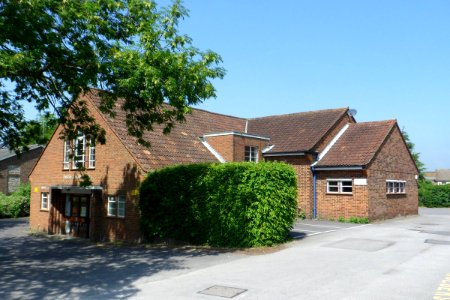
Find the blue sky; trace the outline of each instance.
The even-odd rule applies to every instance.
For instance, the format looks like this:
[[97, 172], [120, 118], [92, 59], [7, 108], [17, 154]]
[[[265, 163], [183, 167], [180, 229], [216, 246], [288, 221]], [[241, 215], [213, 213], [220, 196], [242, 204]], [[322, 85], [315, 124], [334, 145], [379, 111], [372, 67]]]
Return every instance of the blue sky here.
[[215, 82], [218, 98], [208, 100], [198, 107], [212, 111], [244, 117], [254, 117], [330, 108], [349, 107], [357, 109], [357, 122], [391, 119], [397, 119], [400, 126], [408, 132], [427, 169], [450, 168], [450, 140], [449, 136], [450, 122], [450, 1], [344, 1], [316, 1], [214, 0], [208, 1], [192, 0], [183, 2], [190, 11], [190, 17], [181, 22], [181, 30], [194, 38], [194, 44], [201, 49], [210, 49], [219, 53], [223, 59], [223, 66], [227, 71], [225, 78]]
[[[191, 16], [180, 23], [181, 31], [192, 37], [196, 46], [202, 50], [211, 49], [223, 57], [223, 66], [227, 71], [225, 78], [214, 82], [217, 89], [217, 98], [205, 101], [200, 108], [220, 113], [244, 117], [254, 117], [331, 108], [348, 107], [357, 109], [357, 122], [397, 119], [400, 126], [408, 132], [427, 169], [450, 168], [450, 57], [450, 1], [397, 0], [361, 1], [282, 0], [278, 1], [256, 0], [192, 0], [183, 2]], [[171, 1], [161, 0], [160, 4], [165, 5]]]

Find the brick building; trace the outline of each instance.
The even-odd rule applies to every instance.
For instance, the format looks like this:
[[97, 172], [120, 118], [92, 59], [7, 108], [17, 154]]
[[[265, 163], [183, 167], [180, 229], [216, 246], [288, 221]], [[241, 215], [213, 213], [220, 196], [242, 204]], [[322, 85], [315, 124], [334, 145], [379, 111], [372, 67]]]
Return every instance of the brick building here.
[[18, 157], [15, 152], [11, 151], [5, 147], [0, 149], [0, 192], [4, 194], [9, 194], [15, 191], [19, 184], [28, 183], [28, 178], [32, 170], [44, 148], [44, 145], [29, 145], [29, 151], [21, 153]]
[[[95, 91], [83, 96], [91, 113], [106, 131], [107, 141], [106, 145], [92, 145], [84, 135], [73, 141], [64, 141], [58, 138], [61, 127], [57, 129], [30, 176], [32, 188], [30, 225], [32, 229], [61, 234], [69, 234], [99, 240], [139, 240], [139, 235], [138, 185], [149, 171], [170, 165], [204, 162], [253, 161], [283, 161], [293, 165], [298, 175], [298, 208], [308, 216], [322, 218], [355, 217], [367, 217], [372, 220], [417, 213], [418, 200], [416, 179], [418, 171], [395, 121], [357, 123], [347, 108], [316, 111], [250, 119], [238, 118], [195, 109], [186, 118], [186, 122], [176, 126], [169, 135], [162, 134], [162, 128], [155, 127], [154, 131], [145, 133], [144, 138], [151, 142], [151, 148], [146, 148], [138, 144], [134, 138], [127, 135], [125, 113], [117, 106], [115, 119], [99, 111], [100, 100]], [[81, 172], [77, 169], [81, 163], [92, 180], [92, 186], [80, 187]]]

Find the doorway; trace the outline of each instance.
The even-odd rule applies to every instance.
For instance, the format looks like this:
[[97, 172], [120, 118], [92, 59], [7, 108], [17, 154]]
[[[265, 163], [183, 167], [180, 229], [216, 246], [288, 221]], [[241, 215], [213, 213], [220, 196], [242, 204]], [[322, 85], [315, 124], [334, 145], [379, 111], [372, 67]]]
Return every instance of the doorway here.
[[65, 233], [76, 237], [89, 238], [90, 209], [90, 195], [66, 194], [65, 205], [65, 220], [64, 225], [65, 229]]

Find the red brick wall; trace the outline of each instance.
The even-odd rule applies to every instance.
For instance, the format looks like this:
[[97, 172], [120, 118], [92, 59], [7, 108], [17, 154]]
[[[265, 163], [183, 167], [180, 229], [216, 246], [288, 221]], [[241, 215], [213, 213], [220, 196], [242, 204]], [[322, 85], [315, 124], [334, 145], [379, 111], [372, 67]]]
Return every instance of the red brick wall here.
[[224, 158], [226, 162], [231, 162], [244, 161], [245, 157], [245, 146], [251, 146], [258, 147], [258, 152], [259, 161], [262, 161], [262, 150], [270, 143], [266, 140], [258, 139], [257, 138], [245, 137], [237, 135], [229, 134], [230, 135], [213, 136], [207, 137], [206, 141]]
[[313, 200], [312, 191], [313, 193], [312, 175], [310, 167], [313, 161], [311, 156], [307, 155], [305, 156], [301, 156], [267, 157], [265, 161], [282, 161], [292, 165], [297, 173], [297, 195], [298, 207], [300, 211], [305, 212], [307, 217], [312, 217], [313, 211]]
[[234, 142], [233, 135], [229, 134], [231, 135], [215, 136], [211, 136], [206, 138], [206, 140], [227, 162], [234, 161], [234, 149], [233, 144]]
[[353, 184], [353, 190], [352, 194], [339, 194], [327, 193], [327, 179], [344, 179], [365, 178], [364, 171], [319, 171], [317, 174], [317, 217], [321, 219], [331, 219], [336, 220], [340, 217], [348, 218], [351, 217], [369, 217], [368, 209], [369, 205], [368, 197], [369, 191], [368, 185], [357, 185]]
[[[91, 212], [95, 219], [90, 223], [96, 223], [92, 238], [112, 240], [118, 239], [133, 240], [139, 239], [139, 211], [137, 205], [138, 197], [136, 193], [139, 183], [143, 178], [144, 174], [131, 155], [93, 107], [88, 102], [91, 112], [100, 124], [106, 131], [107, 140], [105, 145], [96, 145], [96, 169], [86, 171], [95, 185], [103, 186], [102, 198], [97, 201], [97, 205], [92, 205], [93, 197], [91, 201], [91, 208], [95, 206], [96, 210]], [[63, 142], [59, 137], [60, 129], [59, 127], [30, 176], [31, 189], [30, 226], [33, 230], [47, 231], [49, 215], [48, 211], [40, 211], [40, 195], [42, 191], [48, 191], [51, 186], [60, 185], [79, 185], [79, 172], [72, 170], [63, 170], [63, 153], [64, 147]], [[126, 195], [126, 201], [125, 219], [107, 217], [107, 195]]]
[[[402, 138], [400, 131], [396, 126], [368, 169], [369, 181], [369, 194], [370, 200], [369, 213], [370, 219], [374, 220], [379, 219], [392, 218], [401, 215], [409, 215], [418, 213], [418, 189], [416, 177], [417, 173], [414, 163]], [[406, 194], [390, 195], [386, 194], [386, 180], [406, 180]]]
[[8, 192], [8, 166], [14, 165], [20, 167], [20, 179], [21, 183], [26, 183], [30, 180], [28, 178], [31, 172], [43, 150], [43, 148], [39, 147], [41, 148], [34, 149], [22, 154], [20, 158], [16, 156], [0, 161], [0, 192], [7, 194]]

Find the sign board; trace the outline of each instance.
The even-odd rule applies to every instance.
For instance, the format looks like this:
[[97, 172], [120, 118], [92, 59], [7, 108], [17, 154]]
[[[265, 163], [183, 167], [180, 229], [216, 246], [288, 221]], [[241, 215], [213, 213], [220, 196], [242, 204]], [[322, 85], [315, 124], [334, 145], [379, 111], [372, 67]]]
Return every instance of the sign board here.
[[357, 186], [363, 186], [367, 185], [367, 179], [365, 178], [355, 178], [354, 181], [354, 185]]

